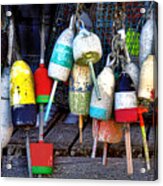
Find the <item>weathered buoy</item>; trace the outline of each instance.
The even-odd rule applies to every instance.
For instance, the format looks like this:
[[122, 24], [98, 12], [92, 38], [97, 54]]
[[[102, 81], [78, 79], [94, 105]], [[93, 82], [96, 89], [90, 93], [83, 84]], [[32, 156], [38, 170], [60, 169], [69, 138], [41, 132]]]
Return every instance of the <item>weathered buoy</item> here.
[[138, 117], [137, 110], [137, 98], [136, 93], [133, 82], [132, 81], [130, 77], [126, 72], [122, 72], [122, 73], [119, 78], [115, 88], [115, 118], [116, 122], [120, 122], [124, 123], [129, 122], [136, 122]]
[[13, 65], [12, 65], [10, 77], [10, 102], [12, 113], [12, 121], [15, 127], [20, 127], [35, 126], [36, 122], [36, 106], [35, 97], [34, 86], [33, 75], [30, 68], [25, 61], [21, 60], [17, 60], [19, 61], [15, 61]]
[[66, 82], [68, 79], [73, 63], [73, 53], [72, 44], [74, 37], [74, 25], [76, 17], [73, 15], [71, 18], [69, 28], [63, 31], [57, 40], [54, 47], [51, 57], [48, 69], [48, 75], [55, 80], [53, 86], [50, 97], [45, 115], [45, 119], [44, 117], [45, 122], [47, 122], [51, 107], [55, 93], [58, 81], [62, 81]]
[[93, 119], [94, 118], [101, 120], [108, 120], [110, 117], [112, 112], [113, 98], [115, 80], [114, 79], [114, 75], [112, 69], [109, 67], [104, 67], [104, 68], [100, 74], [99, 75], [97, 79], [100, 90], [101, 96], [101, 100], [98, 100], [95, 94], [95, 89], [93, 89], [91, 98], [90, 109], [90, 115]]
[[10, 69], [9, 67], [5, 67], [2, 74], [1, 81], [1, 91], [2, 89], [1, 96], [1, 106], [0, 113], [1, 117], [0, 122], [1, 126], [0, 124], [1, 133], [0, 131], [1, 141], [1, 148], [5, 148], [8, 143], [11, 137], [13, 131], [13, 127], [11, 119], [11, 110], [9, 98], [9, 83], [10, 73]]
[[74, 59], [77, 64], [82, 66], [85, 65], [89, 65], [91, 72], [92, 78], [95, 88], [96, 94], [98, 99], [101, 99], [100, 93], [97, 81], [96, 82], [95, 74], [93, 66], [93, 64], [97, 63], [101, 58], [102, 56], [102, 48], [101, 43], [99, 37], [95, 34], [91, 32], [90, 32], [84, 28], [84, 25], [82, 25], [82, 27], [79, 32], [77, 36], [75, 38], [73, 42], [73, 53]]
[[13, 48], [14, 32], [14, 28], [12, 16], [12, 15], [11, 11], [9, 17], [7, 13], [6, 12], [6, 16], [8, 16], [9, 23], [8, 32], [8, 51], [4, 51], [4, 53], [6, 52], [7, 54], [7, 65], [3, 70], [1, 80], [1, 100], [0, 117], [1, 115], [0, 122], [0, 132], [1, 144], [1, 148], [2, 148], [6, 147], [9, 142], [13, 131], [13, 127], [11, 117], [10, 97], [9, 95], [10, 77], [10, 66], [12, 62], [12, 52]]
[[151, 12], [151, 14], [149, 18], [146, 22], [142, 29], [140, 37], [140, 44], [139, 59], [139, 63], [140, 67], [141, 67], [143, 63], [146, 59], [148, 55], [152, 54], [152, 49], [154, 42], [154, 23], [155, 25], [154, 21], [153, 12]]
[[89, 109], [91, 94], [92, 87], [92, 83], [91, 78], [90, 71], [89, 67], [85, 66], [80, 66], [76, 64], [74, 64], [70, 78], [69, 83], [69, 99], [70, 111], [74, 114], [79, 115], [79, 121], [80, 137], [80, 141], [82, 144], [82, 136], [83, 120], [82, 116], [85, 116], [89, 114]]
[[138, 66], [134, 63], [131, 62], [129, 63], [125, 66], [125, 71], [128, 75], [129, 73], [129, 75], [132, 80], [134, 84], [134, 86], [136, 90], [137, 91], [138, 91], [139, 81], [139, 74], [140, 74]]
[[107, 165], [107, 157], [108, 147], [108, 143], [113, 143], [111, 144], [119, 143], [122, 139], [123, 134], [122, 133], [122, 125], [118, 124], [113, 120], [111, 119], [107, 121], [102, 121], [94, 119], [92, 130], [92, 132], [94, 140], [92, 152], [92, 158], [95, 158], [96, 154], [96, 150], [98, 141], [104, 143], [103, 154], [103, 165]]
[[151, 101], [152, 101], [156, 98], [158, 93], [157, 92], [157, 78], [155, 77], [157, 74], [157, 63], [154, 55], [149, 55], [142, 65], [140, 73], [139, 88], [138, 93], [138, 97], [140, 98], [147, 99]]
[[129, 175], [133, 174], [133, 170], [132, 153], [131, 145], [130, 126], [130, 122], [136, 122], [138, 118], [137, 105], [137, 98], [136, 93], [133, 82], [129, 75], [125, 72], [122, 72], [117, 82], [115, 89], [115, 121], [120, 123], [124, 123], [125, 129], [125, 137], [126, 153], [127, 165], [127, 169], [128, 175]]

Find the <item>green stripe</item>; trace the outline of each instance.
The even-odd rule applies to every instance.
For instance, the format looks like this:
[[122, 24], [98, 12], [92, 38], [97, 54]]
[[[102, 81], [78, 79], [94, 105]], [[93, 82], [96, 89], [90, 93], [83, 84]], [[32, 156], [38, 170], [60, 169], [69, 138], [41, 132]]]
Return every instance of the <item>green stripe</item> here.
[[64, 67], [68, 67], [66, 68], [70, 69], [72, 68], [73, 60], [73, 51], [71, 47], [63, 45], [64, 44], [56, 44], [53, 50], [52, 56], [51, 57], [50, 62], [60, 65]]
[[42, 166], [32, 166], [32, 173], [35, 174], [52, 174], [53, 172], [53, 168], [52, 167]]
[[43, 96], [37, 96], [36, 101], [36, 103], [48, 103], [50, 96], [49, 95], [45, 95]]

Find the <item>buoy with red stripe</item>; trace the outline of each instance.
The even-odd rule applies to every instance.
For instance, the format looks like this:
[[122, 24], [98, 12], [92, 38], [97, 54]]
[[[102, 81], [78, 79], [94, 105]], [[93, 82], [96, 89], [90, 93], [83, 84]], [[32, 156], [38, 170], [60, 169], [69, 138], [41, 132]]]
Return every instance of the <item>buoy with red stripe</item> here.
[[114, 109], [115, 109], [114, 113], [115, 117], [115, 121], [120, 123], [124, 123], [125, 129], [125, 139], [126, 151], [127, 165], [127, 169], [128, 175], [129, 175], [133, 174], [133, 170], [132, 153], [131, 144], [130, 127], [130, 123], [132, 122], [136, 122], [138, 118], [137, 105], [137, 99], [136, 92], [133, 81], [132, 80], [128, 74], [124, 71], [123, 71], [120, 76], [117, 82], [115, 89], [115, 102]]
[[47, 143], [44, 142], [43, 138], [44, 132], [43, 134], [44, 122], [44, 103], [48, 103], [52, 86], [53, 81], [52, 80], [48, 75], [48, 71], [44, 65], [45, 44], [45, 30], [44, 15], [43, 15], [41, 31], [41, 49], [40, 60], [40, 64], [39, 68], [35, 71], [34, 76], [35, 83], [35, 87], [36, 103], [39, 104], [39, 112], [40, 110], [39, 117], [39, 143], [32, 143], [30, 144], [32, 171], [33, 174], [52, 174], [53, 172], [53, 144]]
[[115, 118], [116, 122], [126, 123], [127, 122], [136, 122], [138, 117], [137, 108], [137, 98], [136, 93], [133, 82], [130, 77], [126, 72], [122, 72], [116, 84], [115, 91]]

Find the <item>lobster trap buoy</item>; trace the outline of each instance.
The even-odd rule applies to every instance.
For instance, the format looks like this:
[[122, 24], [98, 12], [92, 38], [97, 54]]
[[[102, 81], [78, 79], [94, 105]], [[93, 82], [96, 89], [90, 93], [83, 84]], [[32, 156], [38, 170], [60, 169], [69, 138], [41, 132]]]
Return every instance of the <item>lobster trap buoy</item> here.
[[127, 122], [136, 122], [138, 117], [137, 110], [137, 98], [136, 93], [133, 82], [132, 81], [130, 77], [126, 72], [122, 72], [122, 73], [119, 78], [115, 88], [115, 118], [116, 122], [126, 123]]
[[40, 63], [39, 68], [35, 71], [34, 75], [35, 85], [36, 103], [39, 104], [39, 138], [38, 143], [31, 143], [30, 145], [31, 159], [32, 173], [35, 174], [52, 174], [53, 172], [53, 144], [44, 142], [44, 131], [43, 133], [44, 125], [44, 103], [48, 103], [52, 86], [52, 80], [48, 75], [48, 71], [45, 67], [44, 64], [45, 44], [45, 32], [44, 17], [44, 13], [42, 17], [41, 35], [40, 40], [41, 38], [41, 46]]
[[97, 79], [100, 90], [101, 96], [101, 100], [98, 100], [95, 94], [95, 89], [93, 89], [91, 98], [90, 109], [90, 115], [93, 119], [94, 118], [101, 120], [107, 120], [111, 117], [113, 102], [114, 84], [115, 84], [114, 75], [112, 69], [109, 67], [104, 67], [104, 68], [100, 74], [99, 75]]
[[[6, 39], [8, 42], [8, 51], [2, 51], [7, 54], [7, 63], [3, 69], [1, 79], [1, 100], [0, 117], [1, 115], [0, 122], [0, 129], [1, 147], [2, 149], [7, 146], [7, 145], [9, 142], [13, 132], [13, 126], [11, 118], [11, 114], [10, 99], [9, 89], [10, 85], [10, 66], [12, 62], [13, 43], [14, 37], [14, 26], [12, 17], [12, 13], [11, 11], [9, 16], [8, 16], [6, 11], [6, 15], [9, 22], [8, 31], [8, 37], [6, 34]], [[3, 54], [2, 56], [2, 61], [3, 59]], [[3, 40], [2, 41], [3, 43]]]
[[90, 103], [92, 86], [92, 82], [91, 78], [90, 71], [89, 67], [85, 66], [80, 66], [76, 64], [74, 64], [70, 78], [69, 83], [69, 104], [71, 113], [76, 114], [74, 115], [79, 115], [79, 123], [80, 139], [80, 143], [82, 143], [82, 136], [83, 120], [83, 116], [85, 116], [89, 114], [89, 107]]
[[142, 65], [140, 73], [139, 87], [138, 92], [138, 97], [140, 98], [147, 99], [151, 101], [152, 101], [156, 98], [158, 93], [157, 92], [157, 63], [154, 55], [149, 55]]
[[76, 64], [83, 66], [87, 65], [88, 66], [90, 67], [92, 79], [95, 87], [96, 95], [98, 99], [101, 99], [100, 92], [97, 81], [96, 80], [93, 64], [98, 63], [102, 56], [102, 49], [101, 42], [98, 36], [92, 32], [90, 32], [84, 28], [84, 24], [81, 20], [82, 24], [82, 28], [80, 28], [80, 30], [78, 34], [75, 38], [73, 42], [73, 53], [74, 59]]
[[53, 77], [54, 81], [50, 97], [45, 115], [44, 121], [47, 122], [48, 120], [48, 118], [52, 104], [53, 100], [56, 90], [58, 81], [62, 81], [65, 82], [68, 80], [69, 76], [73, 63], [73, 52], [72, 45], [74, 37], [75, 32], [74, 29], [74, 25], [76, 18], [74, 15], [72, 15], [69, 27], [63, 31], [57, 40], [54, 46], [54, 48], [51, 56], [49, 65], [48, 70], [48, 74], [52, 79]]
[[32, 71], [26, 62], [22, 60], [18, 60], [16, 61], [15, 61], [13, 65], [12, 65], [10, 77], [10, 101], [13, 125], [16, 127], [25, 127], [29, 126], [30, 127], [35, 126], [36, 122], [36, 104], [35, 100], [34, 83]]
[[1, 125], [0, 126], [1, 132], [0, 137], [1, 135], [1, 148], [2, 148], [6, 147], [9, 142], [10, 139], [13, 131], [13, 127], [11, 117], [11, 110], [9, 98], [9, 83], [10, 73], [10, 69], [9, 67], [5, 67], [2, 74], [1, 81], [1, 86], [2, 90], [1, 97], [1, 106], [0, 113], [1, 117], [0, 121]]
[[129, 75], [132, 80], [134, 84], [134, 86], [136, 90], [137, 91], [138, 91], [139, 81], [139, 74], [140, 74], [138, 66], [134, 63], [131, 62], [129, 63], [125, 66], [125, 71], [128, 75], [129, 73]]
[[153, 12], [151, 12], [150, 16], [143, 27], [140, 35], [140, 44], [139, 61], [139, 66], [141, 67], [144, 62], [148, 56], [148, 55], [152, 54], [152, 50], [154, 42], [154, 28], [155, 22], [153, 14]]

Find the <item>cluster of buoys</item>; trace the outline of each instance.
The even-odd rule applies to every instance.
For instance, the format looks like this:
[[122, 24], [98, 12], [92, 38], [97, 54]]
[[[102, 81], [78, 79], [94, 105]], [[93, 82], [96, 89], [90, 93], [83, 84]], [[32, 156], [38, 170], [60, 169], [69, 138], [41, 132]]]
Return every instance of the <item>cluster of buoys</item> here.
[[[154, 55], [151, 55], [152, 41], [153, 33], [149, 34], [147, 39], [147, 30], [153, 26], [152, 18], [145, 23], [140, 36], [140, 74], [138, 66], [133, 63], [128, 61], [124, 68], [115, 77], [115, 68], [112, 68], [111, 62], [107, 61], [106, 65], [96, 79], [93, 64], [99, 62], [102, 56], [102, 47], [99, 37], [94, 33], [87, 30], [84, 25], [83, 21], [76, 17], [76, 15], [72, 15], [69, 26], [66, 30], [64, 30], [56, 41], [52, 53], [48, 69], [44, 66], [45, 39], [44, 16], [42, 20], [41, 39], [41, 55], [39, 68], [34, 72], [34, 77], [28, 64], [20, 58], [15, 61], [10, 69], [12, 58], [13, 34], [13, 20], [10, 18], [9, 34], [8, 67], [4, 68], [2, 76], [2, 99], [1, 114], [2, 148], [6, 146], [11, 136], [14, 127], [23, 127], [27, 133], [31, 127], [35, 127], [37, 112], [36, 104], [38, 104], [40, 113], [39, 122], [39, 142], [29, 144], [29, 138], [27, 134], [27, 151], [29, 174], [53, 174], [53, 144], [45, 143], [43, 139], [43, 130], [44, 122], [48, 122], [48, 117], [53, 103], [58, 81], [66, 82], [69, 78], [69, 106], [72, 113], [79, 116], [79, 123], [80, 143], [82, 143], [83, 117], [89, 115], [92, 119], [92, 130], [94, 141], [93, 143], [92, 158], [96, 157], [96, 150], [98, 141], [104, 143], [103, 160], [103, 164], [106, 165], [107, 159], [107, 143], [119, 143], [122, 138], [122, 126], [125, 126], [125, 137], [128, 174], [133, 174], [132, 155], [130, 133], [130, 123], [140, 121], [147, 165], [147, 169], [150, 170], [150, 165], [148, 147], [142, 113], [147, 112], [147, 109], [138, 105], [138, 98], [153, 101], [157, 98], [157, 79], [154, 83], [154, 73], [157, 74], [157, 64]], [[145, 42], [148, 47], [144, 51], [144, 40], [149, 40]], [[44, 117], [44, 104], [48, 105]]]

